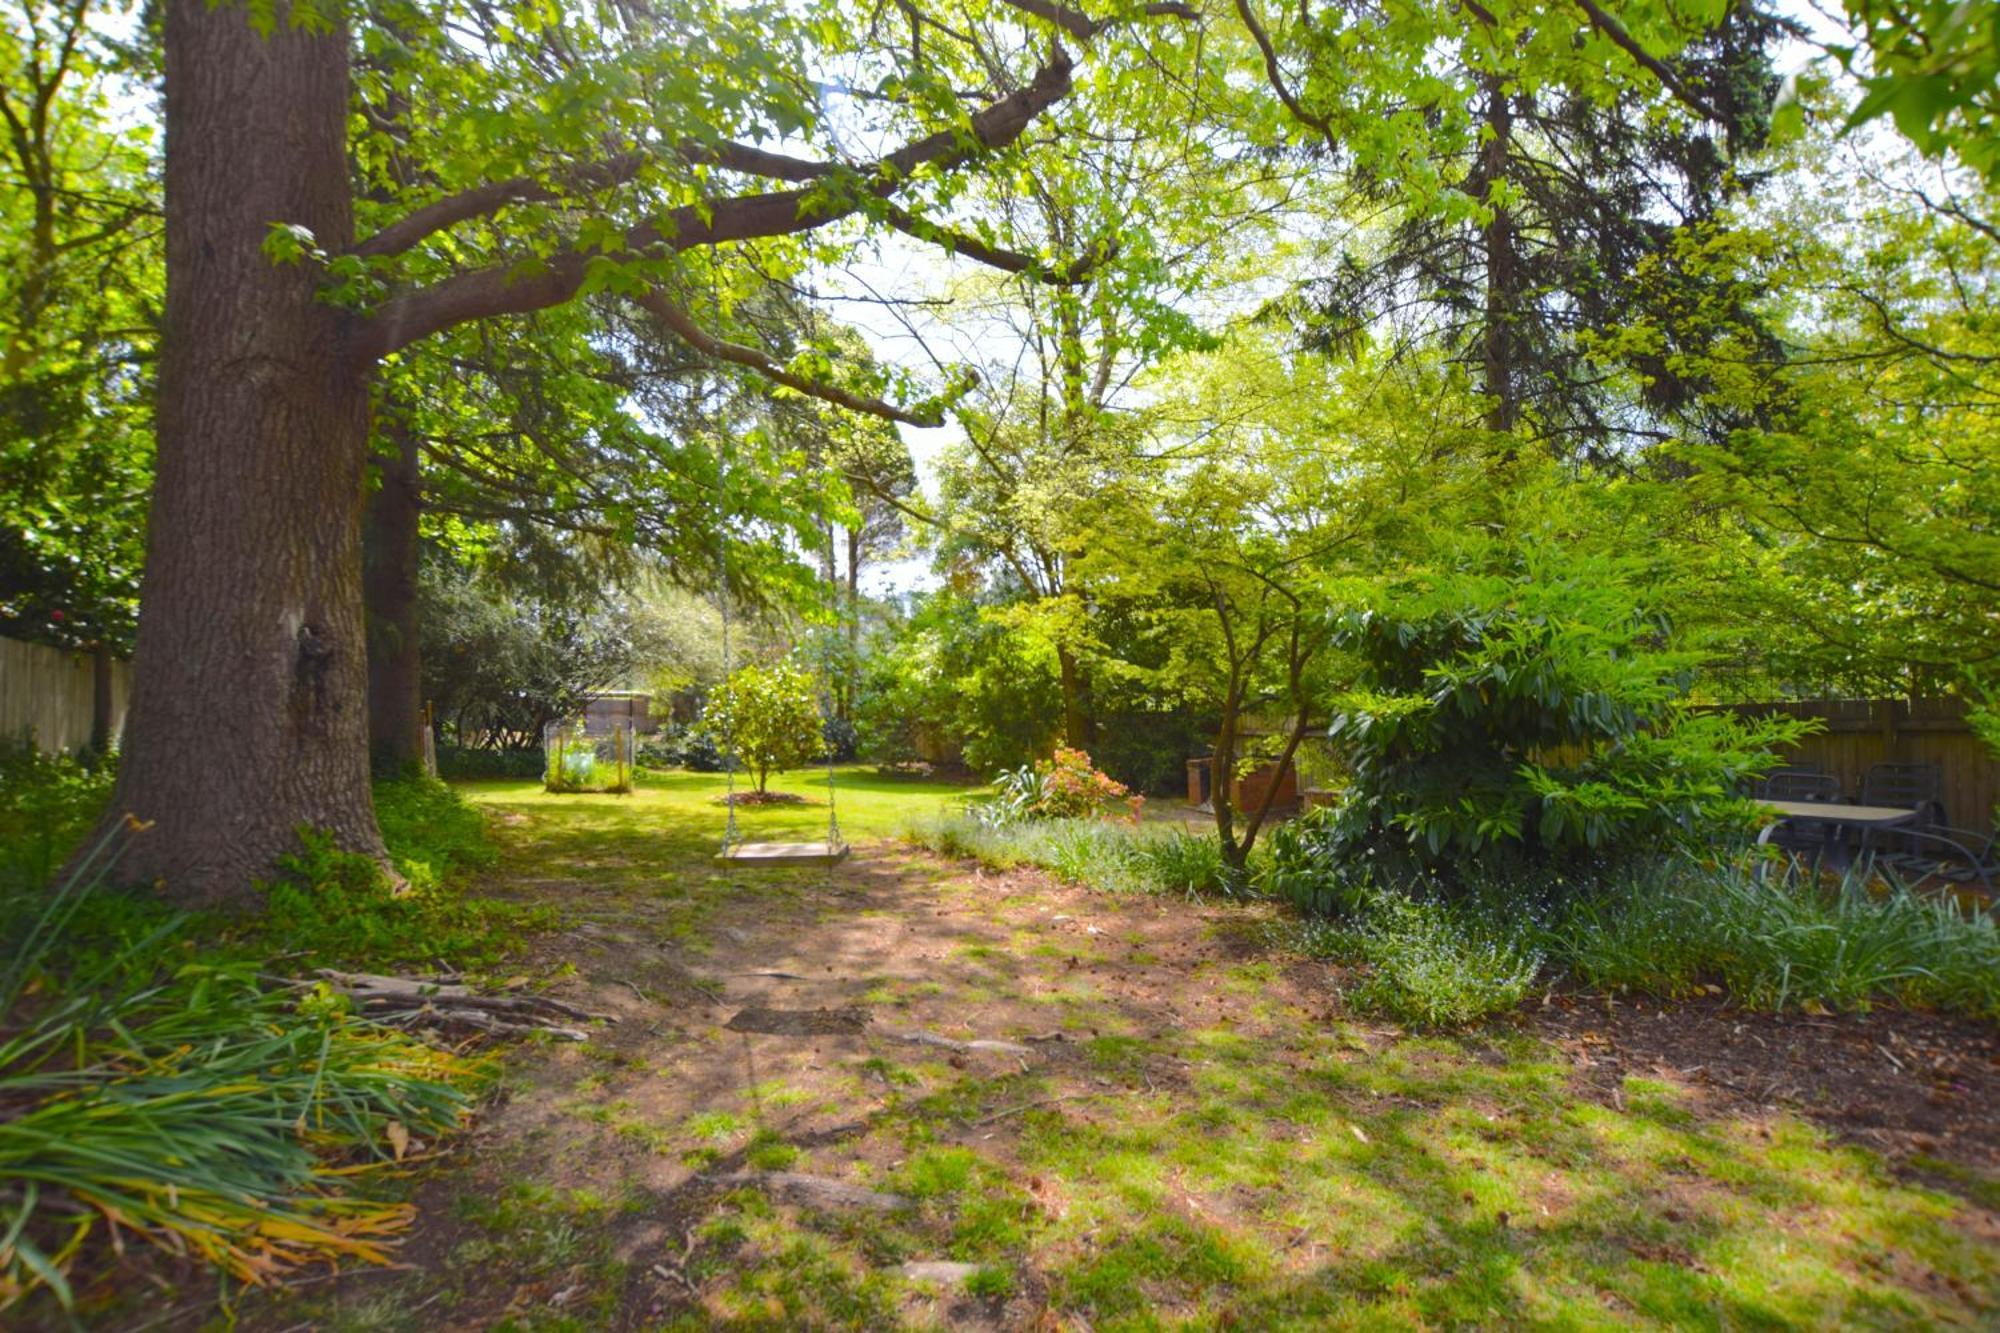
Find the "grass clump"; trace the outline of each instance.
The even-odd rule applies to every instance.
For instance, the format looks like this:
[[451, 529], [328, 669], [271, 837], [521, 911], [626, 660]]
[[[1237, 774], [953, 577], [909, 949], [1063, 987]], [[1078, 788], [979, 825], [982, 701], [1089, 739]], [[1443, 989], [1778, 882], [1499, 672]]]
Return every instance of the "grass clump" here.
[[28, 737], [0, 739], [0, 890], [35, 888], [45, 884], [88, 833], [104, 809], [115, 774], [109, 761], [88, 766], [70, 755], [43, 755]]
[[338, 850], [329, 837], [306, 829], [300, 836], [300, 850], [281, 861], [279, 876], [263, 886], [266, 910], [248, 926], [249, 943], [264, 942], [326, 962], [386, 967], [440, 961], [471, 969], [490, 966], [510, 952], [521, 934], [554, 925], [555, 911], [466, 894], [461, 884], [469, 872], [490, 866], [495, 858], [480, 814], [441, 781], [411, 776], [376, 783], [376, 810], [392, 863], [405, 882], [393, 884], [370, 858]]
[[89, 927], [104, 920], [138, 921], [145, 913], [84, 912], [116, 861], [108, 839], [53, 891], [10, 894], [0, 906], [8, 937], [20, 941], [0, 975], [0, 1234], [0, 1311], [43, 1289], [66, 1308], [74, 1304], [73, 1271], [98, 1246], [136, 1239], [197, 1258], [244, 1283], [261, 1283], [306, 1263], [346, 1259], [385, 1263], [387, 1242], [412, 1216], [409, 1205], [359, 1197], [344, 1187], [358, 1165], [394, 1162], [420, 1142], [453, 1131], [466, 1107], [475, 1069], [456, 1057], [349, 1016], [344, 1001], [324, 989], [270, 988], [252, 962], [197, 958], [182, 918], [156, 913], [151, 930], [110, 941]]
[[1990, 912], [1967, 911], [1949, 894], [1920, 895], [1901, 883], [1873, 884], [1865, 873], [1851, 872], [1831, 888], [1802, 878], [1758, 880], [1738, 867], [1705, 867], [1683, 862], [1656, 867], [1608, 891], [1581, 895], [1568, 904], [1547, 932], [1550, 953], [1577, 979], [1602, 988], [1623, 987], [1675, 998], [1715, 985], [1746, 1006], [1776, 1011], [1812, 1005], [1859, 1011], [1883, 1001], [2000, 1019], [2000, 932]]
[[908, 826], [904, 838], [946, 857], [975, 860], [994, 870], [1026, 865], [1044, 869], [1062, 878], [1110, 893], [1162, 893], [1196, 896], [1231, 893], [1234, 882], [1216, 840], [1180, 829], [1086, 818], [997, 823], [964, 815], [947, 815]]

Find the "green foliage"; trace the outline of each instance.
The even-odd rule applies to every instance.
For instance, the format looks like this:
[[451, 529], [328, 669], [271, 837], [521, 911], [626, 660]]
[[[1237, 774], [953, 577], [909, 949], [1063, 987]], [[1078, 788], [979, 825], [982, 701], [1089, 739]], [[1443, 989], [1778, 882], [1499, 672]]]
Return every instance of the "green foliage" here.
[[393, 883], [370, 858], [337, 850], [326, 835], [304, 829], [297, 852], [281, 861], [280, 874], [262, 886], [266, 911], [228, 926], [234, 948], [298, 954], [322, 964], [388, 970], [402, 965], [443, 964], [467, 970], [490, 966], [516, 950], [523, 934], [553, 925], [554, 910], [468, 894], [468, 880], [496, 862], [481, 815], [444, 783], [419, 776], [376, 782], [374, 802], [392, 864], [403, 882]]
[[1390, 891], [1372, 894], [1362, 922], [1352, 937], [1369, 972], [1347, 994], [1359, 1006], [1421, 1026], [1457, 1026], [1515, 1007], [1534, 983], [1544, 963], [1529, 933], [1444, 900]]
[[740, 667], [709, 695], [702, 717], [702, 729], [709, 739], [754, 775], [756, 791], [765, 792], [769, 774], [795, 768], [825, 754], [821, 713], [811, 673], [793, 662]]
[[1699, 846], [1754, 827], [1754, 808], [1738, 793], [1745, 781], [1777, 761], [1771, 751], [1801, 734], [1796, 721], [1696, 714], [1684, 706], [1697, 658], [1670, 646], [1664, 625], [1645, 611], [1628, 563], [1531, 548], [1493, 574], [1464, 569], [1393, 584], [1373, 607], [1343, 617], [1336, 641], [1361, 663], [1357, 688], [1337, 698], [1330, 735], [1353, 773], [1328, 847], [1331, 854], [1377, 852], [1428, 867], [1459, 865], [1498, 853], [1544, 862], [1656, 853], [1678, 846]]
[[88, 767], [71, 756], [45, 756], [29, 738], [0, 738], [0, 891], [37, 888], [46, 883], [102, 815], [115, 773], [109, 761]]
[[1987, 5], [1946, 0], [1845, 0], [1844, 8], [1867, 56], [1860, 59], [1857, 47], [1832, 47], [1842, 66], [1861, 76], [1863, 95], [1847, 121], [1851, 128], [1885, 116], [1928, 157], [1954, 153], [1992, 183], [2000, 183], [2000, 20]]
[[[451, 1133], [469, 1104], [463, 1086], [475, 1073], [463, 1060], [346, 1015], [344, 1002], [321, 986], [304, 992], [266, 987], [254, 961], [233, 961], [196, 948], [183, 917], [101, 910], [93, 902], [116, 854], [101, 844], [95, 858], [49, 892], [14, 892], [0, 899], [5, 938], [16, 942], [0, 978], [0, 1200], [0, 1310], [42, 1286], [67, 1307], [75, 1298], [70, 1276], [80, 1257], [105, 1244], [142, 1240], [255, 1284], [320, 1261], [388, 1262], [385, 1243], [411, 1219], [409, 1205], [373, 1201], [344, 1192], [354, 1167], [394, 1162], [411, 1143]], [[145, 928], [121, 935], [104, 926], [145, 922]]]
[[623, 604], [602, 604], [601, 590], [579, 603], [511, 589], [497, 576], [434, 564], [426, 566], [421, 588], [423, 686], [448, 737], [462, 748], [539, 749], [548, 723], [580, 713], [588, 695], [621, 682], [649, 660], [655, 647], [644, 621]]
[[1144, 799], [1093, 767], [1087, 752], [1057, 745], [1051, 757], [1017, 769], [1003, 771], [993, 779], [994, 795], [967, 808], [974, 817], [996, 828], [1032, 820], [1064, 820], [1106, 818], [1122, 812], [1137, 822]]
[[1052, 644], [1034, 629], [1004, 620], [978, 601], [947, 588], [918, 598], [912, 614], [878, 638], [866, 660], [856, 711], [862, 754], [881, 763], [901, 763], [952, 749], [977, 773], [1017, 767], [1048, 751], [1060, 724], [1061, 708], [1056, 655]]
[[1879, 891], [1866, 873], [1850, 873], [1831, 891], [1802, 877], [1759, 879], [1736, 867], [1709, 867], [1678, 860], [1616, 881], [1567, 905], [1547, 930], [1548, 951], [1568, 972], [1590, 985], [1681, 997], [1719, 986], [1740, 1004], [1772, 1010], [1805, 1007], [1863, 1010], [1884, 1001], [1990, 1018], [2000, 1017], [2000, 930], [1990, 912], [1966, 912], [1951, 894], [1918, 895], [1899, 883]]
[[1189, 897], [1234, 894], [1241, 878], [1225, 863], [1218, 841], [1179, 829], [1094, 819], [1038, 820], [999, 825], [967, 815], [941, 818], [906, 828], [908, 839], [948, 857], [973, 859], [998, 870], [1029, 864], [1104, 892], [1168, 894]]

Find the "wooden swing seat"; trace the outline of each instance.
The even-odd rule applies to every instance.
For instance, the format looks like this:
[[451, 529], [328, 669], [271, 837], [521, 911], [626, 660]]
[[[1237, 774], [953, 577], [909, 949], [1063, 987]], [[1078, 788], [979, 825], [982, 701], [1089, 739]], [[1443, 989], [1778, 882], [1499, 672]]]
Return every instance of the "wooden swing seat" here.
[[719, 863], [733, 863], [759, 867], [816, 866], [829, 867], [844, 861], [850, 854], [850, 846], [846, 842], [813, 841], [809, 842], [780, 842], [740, 843], [725, 848], [713, 858]]

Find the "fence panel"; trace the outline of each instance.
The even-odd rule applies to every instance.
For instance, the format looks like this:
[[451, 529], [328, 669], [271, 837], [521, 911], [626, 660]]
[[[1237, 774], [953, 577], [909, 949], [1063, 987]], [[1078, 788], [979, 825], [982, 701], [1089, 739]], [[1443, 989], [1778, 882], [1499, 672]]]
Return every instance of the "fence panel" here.
[[1784, 714], [1819, 719], [1825, 730], [1804, 740], [1787, 754], [1785, 762], [1818, 767], [1837, 776], [1845, 793], [1858, 795], [1866, 768], [1876, 763], [1934, 763], [1941, 769], [1943, 801], [1950, 825], [1983, 833], [1993, 830], [1995, 803], [2000, 800], [2000, 761], [1968, 727], [1963, 700], [1946, 698], [1911, 700], [1823, 700], [1732, 706], [1731, 710], [1746, 715]]
[[[93, 720], [93, 673], [91, 656], [0, 637], [0, 736], [13, 737], [29, 733], [44, 751], [74, 751], [89, 744]], [[113, 739], [121, 732], [130, 692], [131, 674], [129, 663], [111, 662]]]

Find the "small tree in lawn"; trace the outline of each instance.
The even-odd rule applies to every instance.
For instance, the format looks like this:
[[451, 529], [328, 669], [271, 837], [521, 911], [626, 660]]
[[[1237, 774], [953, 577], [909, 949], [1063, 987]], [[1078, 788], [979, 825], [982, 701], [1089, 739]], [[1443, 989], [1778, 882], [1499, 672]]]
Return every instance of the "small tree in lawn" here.
[[765, 793], [769, 774], [793, 768], [824, 755], [822, 719], [810, 674], [794, 663], [782, 662], [767, 666], [751, 665], [738, 669], [712, 693], [703, 713], [703, 727], [715, 744], [740, 765], [754, 774], [756, 793]]

